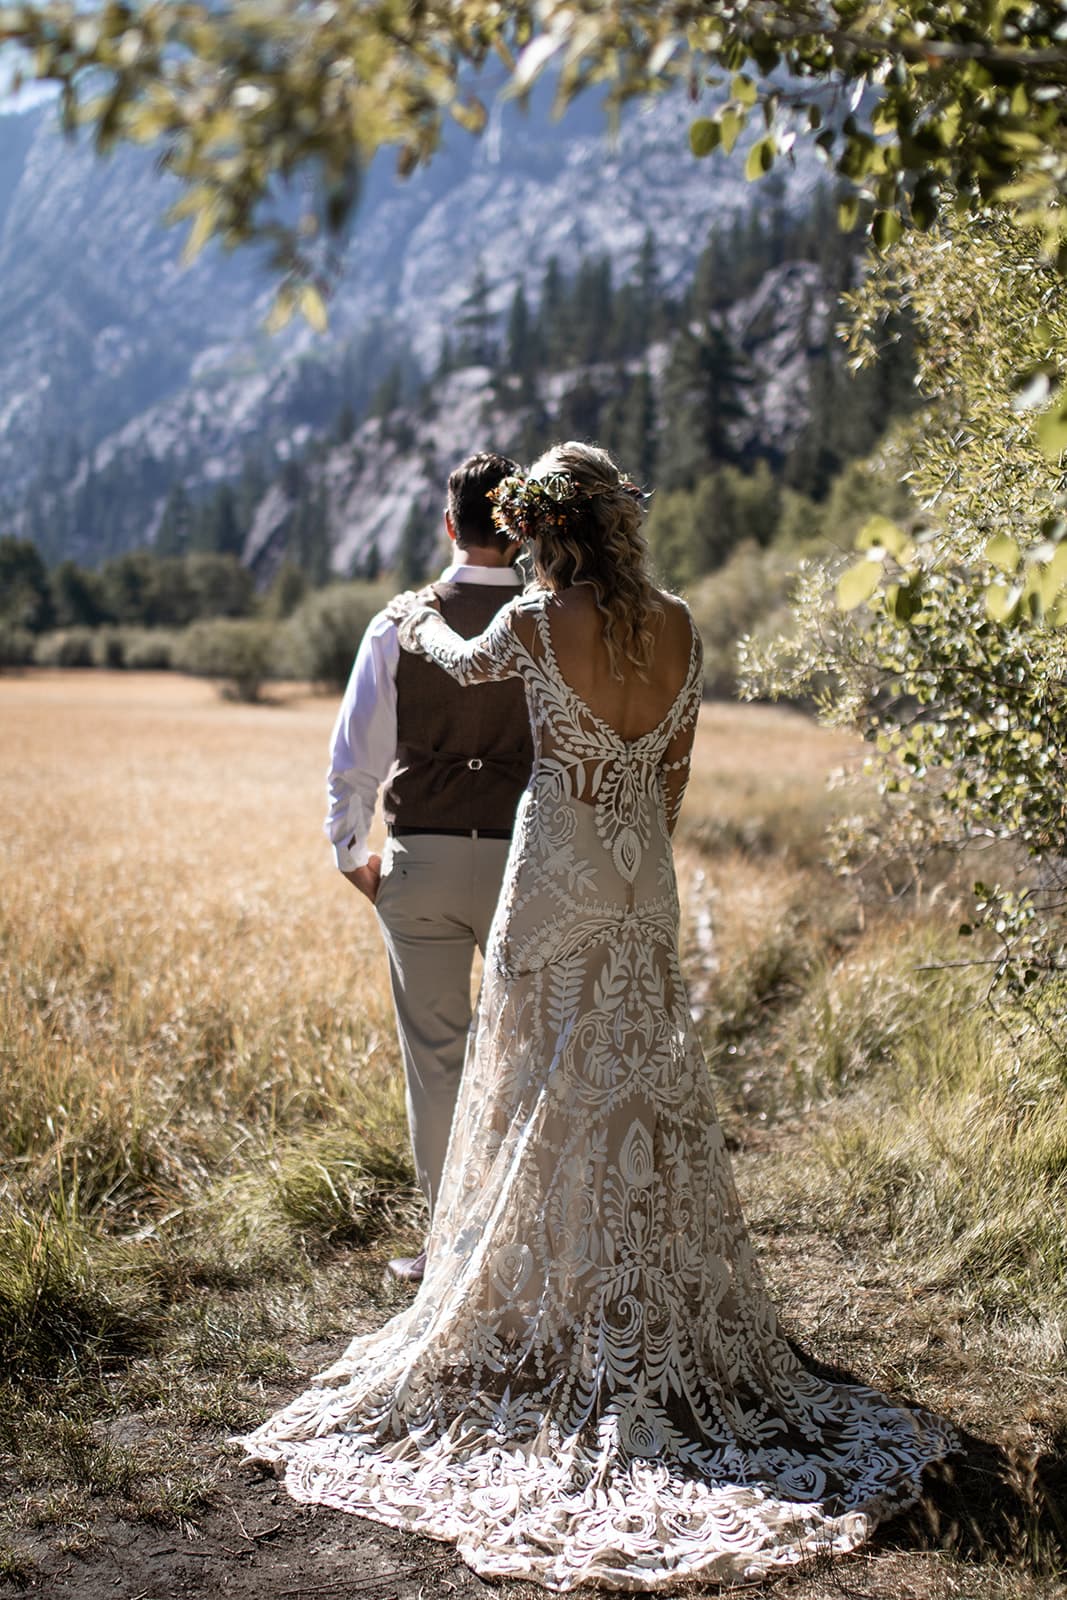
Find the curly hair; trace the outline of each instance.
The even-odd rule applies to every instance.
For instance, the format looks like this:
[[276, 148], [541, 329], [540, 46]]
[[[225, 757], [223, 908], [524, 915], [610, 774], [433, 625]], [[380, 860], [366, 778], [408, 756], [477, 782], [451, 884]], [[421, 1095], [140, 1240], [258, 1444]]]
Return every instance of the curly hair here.
[[[631, 660], [641, 678], [646, 678], [654, 647], [652, 619], [663, 611], [645, 568], [647, 545], [641, 529], [644, 515], [640, 492], [623, 477], [607, 452], [591, 444], [569, 441], [554, 446], [533, 464], [527, 477], [530, 484], [551, 483], [555, 515], [534, 517], [528, 535], [536, 582], [553, 593], [580, 583], [590, 585], [603, 620], [603, 637], [613, 675], [621, 679], [620, 658]], [[560, 477], [573, 483], [573, 494], [559, 497]]]

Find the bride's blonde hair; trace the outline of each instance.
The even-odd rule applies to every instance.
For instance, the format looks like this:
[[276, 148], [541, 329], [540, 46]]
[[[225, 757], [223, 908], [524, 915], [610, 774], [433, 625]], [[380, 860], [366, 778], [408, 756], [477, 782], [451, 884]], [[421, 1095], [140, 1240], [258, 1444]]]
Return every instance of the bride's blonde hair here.
[[568, 440], [549, 449], [529, 468], [528, 481], [556, 483], [560, 477], [571, 480], [575, 491], [559, 505], [561, 516], [536, 519], [529, 540], [536, 581], [553, 593], [576, 584], [587, 584], [593, 589], [596, 605], [603, 618], [603, 635], [612, 672], [620, 678], [619, 657], [629, 658], [643, 679], [651, 663], [654, 644], [652, 619], [663, 611], [645, 570], [647, 546], [641, 529], [644, 515], [640, 490], [623, 478], [608, 452], [589, 444]]

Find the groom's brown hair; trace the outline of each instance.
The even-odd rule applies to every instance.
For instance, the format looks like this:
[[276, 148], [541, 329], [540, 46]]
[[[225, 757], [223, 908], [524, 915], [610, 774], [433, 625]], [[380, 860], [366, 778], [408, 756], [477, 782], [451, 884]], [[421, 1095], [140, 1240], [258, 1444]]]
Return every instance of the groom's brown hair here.
[[448, 508], [457, 545], [461, 548], [476, 547], [504, 550], [511, 541], [498, 530], [492, 520], [492, 508], [487, 496], [504, 478], [520, 471], [518, 464], [510, 459], [491, 452], [481, 452], [466, 458], [450, 475], [448, 481]]

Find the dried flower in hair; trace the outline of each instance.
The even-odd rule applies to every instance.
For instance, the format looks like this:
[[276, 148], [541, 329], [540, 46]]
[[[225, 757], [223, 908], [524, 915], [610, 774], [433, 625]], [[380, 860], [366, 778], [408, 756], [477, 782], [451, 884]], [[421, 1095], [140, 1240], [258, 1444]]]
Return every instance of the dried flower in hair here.
[[492, 515], [495, 526], [512, 538], [528, 540], [544, 527], [564, 528], [568, 522], [568, 513], [600, 496], [620, 491], [637, 500], [644, 499], [644, 492], [629, 480], [621, 480], [616, 484], [594, 489], [582, 488], [568, 472], [554, 471], [537, 478], [525, 478], [514, 474], [506, 478], [487, 496], [493, 503]]

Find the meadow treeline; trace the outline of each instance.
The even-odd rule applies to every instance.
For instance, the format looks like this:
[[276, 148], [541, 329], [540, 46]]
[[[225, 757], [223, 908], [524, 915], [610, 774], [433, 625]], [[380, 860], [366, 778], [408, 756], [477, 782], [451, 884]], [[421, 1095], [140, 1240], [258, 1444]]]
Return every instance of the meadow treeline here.
[[0, 665], [181, 671], [218, 680], [228, 696], [255, 701], [268, 680], [298, 679], [335, 687], [346, 680], [363, 630], [389, 595], [385, 587], [356, 582], [311, 589], [297, 569], [284, 568], [266, 594], [256, 594], [251, 574], [234, 557], [198, 553], [181, 557], [160, 557], [147, 550], [116, 557], [95, 573], [67, 560], [49, 573], [34, 546], [26, 542], [0, 538]]
[[[218, 679], [228, 694], [254, 700], [267, 682], [296, 678], [332, 688], [344, 684], [365, 625], [394, 588], [419, 581], [434, 569], [424, 561], [417, 572], [381, 573], [377, 579], [312, 585], [301, 568], [286, 562], [266, 590], [257, 590], [252, 573], [233, 554], [199, 551], [167, 556], [149, 548], [114, 557], [95, 570], [68, 559], [49, 569], [33, 543], [0, 536], [0, 668], [29, 666], [183, 671]], [[902, 493], [887, 476], [868, 464], [854, 463], [840, 473], [822, 503], [789, 488], [761, 461], [751, 472], [729, 464], [703, 475], [693, 487], [654, 495], [646, 528], [653, 564], [661, 583], [687, 593], [704, 640], [707, 693], [730, 696], [736, 689], [735, 646], [743, 634], [785, 624], [786, 603], [798, 559], [847, 546], [864, 516], [901, 506]], [[439, 532], [433, 558], [443, 563], [447, 552]]]

